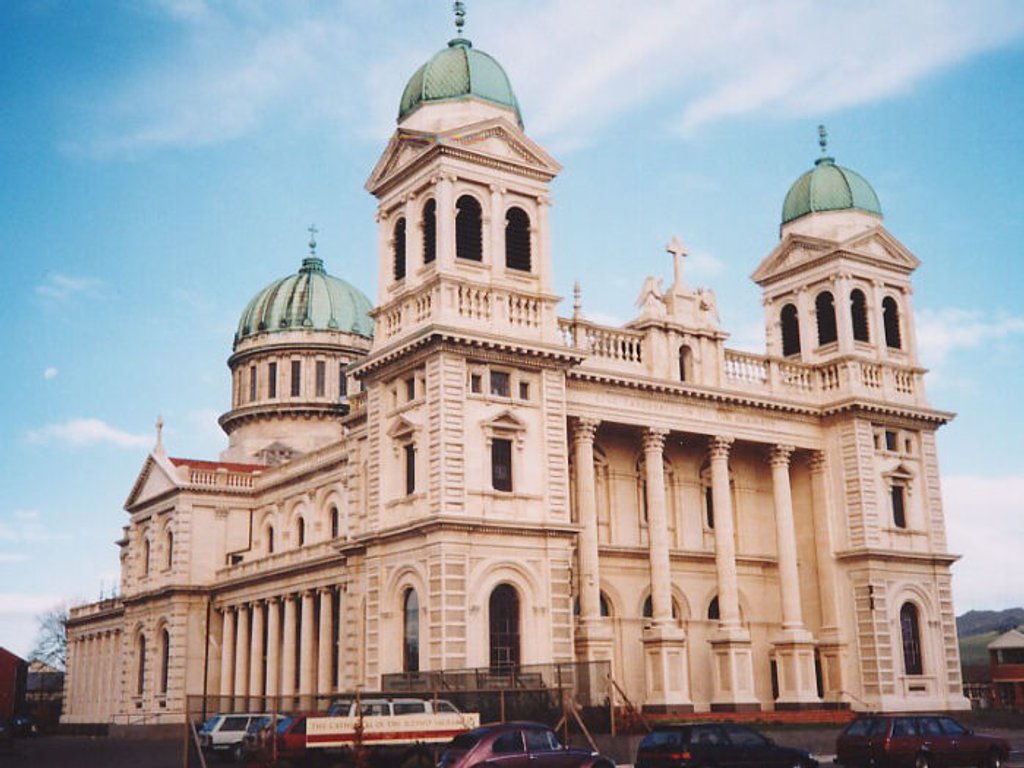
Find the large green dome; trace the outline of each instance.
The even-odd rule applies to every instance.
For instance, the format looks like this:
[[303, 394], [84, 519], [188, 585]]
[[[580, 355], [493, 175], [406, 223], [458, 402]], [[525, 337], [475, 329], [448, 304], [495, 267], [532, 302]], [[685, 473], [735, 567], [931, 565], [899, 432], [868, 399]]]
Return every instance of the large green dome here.
[[310, 255], [304, 259], [298, 272], [275, 281], [263, 289], [250, 301], [242, 314], [235, 337], [235, 346], [244, 339], [258, 334], [306, 329], [342, 332], [372, 338], [373, 326], [369, 313], [372, 307], [370, 300], [359, 290], [344, 280], [327, 274], [320, 258]]
[[859, 174], [847, 168], [837, 165], [832, 157], [821, 157], [815, 163], [815, 168], [805, 173], [793, 183], [785, 198], [782, 214], [782, 225], [813, 212], [856, 209], [878, 216], [882, 215], [881, 207], [877, 196], [870, 184]]
[[398, 116], [399, 122], [423, 103], [476, 97], [512, 109], [521, 127], [523, 122], [517, 101], [508, 78], [500, 64], [491, 56], [474, 48], [469, 40], [459, 37], [450, 41], [447, 48], [441, 50], [415, 72], [408, 82], [402, 96]]

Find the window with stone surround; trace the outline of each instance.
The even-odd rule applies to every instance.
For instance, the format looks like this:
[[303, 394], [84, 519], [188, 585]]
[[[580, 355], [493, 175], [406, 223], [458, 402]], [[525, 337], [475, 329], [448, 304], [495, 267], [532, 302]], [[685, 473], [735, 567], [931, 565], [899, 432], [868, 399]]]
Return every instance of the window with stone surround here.
[[406, 218], [400, 217], [395, 223], [393, 231], [392, 244], [393, 266], [393, 276], [396, 281], [404, 279], [406, 272]]
[[170, 658], [170, 636], [166, 626], [161, 633], [161, 659], [160, 676], [159, 693], [166, 694], [168, 690]]
[[276, 362], [270, 362], [268, 365], [268, 398], [272, 399], [277, 397], [277, 369], [278, 367]]
[[416, 591], [409, 587], [405, 592], [403, 606], [403, 672], [419, 672], [419, 603]]
[[406, 496], [414, 493], [416, 489], [416, 455], [415, 444], [411, 442], [403, 446], [404, 459], [405, 489]]
[[490, 667], [492, 672], [499, 674], [508, 674], [518, 668], [520, 657], [520, 600], [516, 591], [510, 584], [500, 584], [492, 592], [488, 602], [489, 614]]
[[853, 337], [855, 341], [864, 342], [869, 342], [870, 338], [866, 296], [862, 290], [858, 289], [854, 289], [850, 295], [850, 306]]
[[782, 352], [783, 356], [789, 356], [799, 354], [801, 350], [799, 322], [797, 309], [794, 304], [790, 303], [784, 306], [780, 313], [780, 322], [782, 337]]
[[301, 360], [291, 360], [291, 397], [299, 397], [301, 393]]
[[423, 260], [425, 265], [436, 260], [436, 203], [434, 199], [428, 199], [423, 207], [421, 224], [423, 244]]
[[461, 195], [456, 204], [456, 258], [464, 260], [482, 262], [482, 209], [480, 204], [472, 195]]
[[506, 268], [527, 272], [531, 270], [532, 257], [531, 250], [531, 231], [529, 215], [522, 209], [518, 207], [511, 207], [506, 214], [505, 242]]
[[818, 342], [820, 347], [837, 341], [837, 326], [834, 299], [832, 293], [824, 291], [817, 295], [815, 302], [817, 320]]
[[512, 440], [503, 438], [493, 438], [491, 442], [491, 453], [492, 487], [499, 491], [513, 491], [512, 463]]
[[923, 663], [921, 651], [921, 644], [919, 614], [917, 606], [910, 602], [905, 602], [900, 611], [900, 624], [905, 675], [923, 675]]
[[901, 349], [901, 341], [900, 318], [899, 306], [894, 298], [890, 296], [884, 298], [882, 303], [884, 328], [886, 344], [887, 348], [897, 349]]

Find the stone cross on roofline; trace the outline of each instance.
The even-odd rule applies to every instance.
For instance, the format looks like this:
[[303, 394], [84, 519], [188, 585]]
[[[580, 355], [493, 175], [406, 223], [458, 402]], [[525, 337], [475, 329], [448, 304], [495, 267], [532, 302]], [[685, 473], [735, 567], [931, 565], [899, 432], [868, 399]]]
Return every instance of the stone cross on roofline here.
[[685, 292], [685, 285], [683, 279], [683, 260], [689, 253], [678, 236], [674, 235], [669, 244], [666, 245], [666, 251], [673, 255], [674, 281], [670, 292]]

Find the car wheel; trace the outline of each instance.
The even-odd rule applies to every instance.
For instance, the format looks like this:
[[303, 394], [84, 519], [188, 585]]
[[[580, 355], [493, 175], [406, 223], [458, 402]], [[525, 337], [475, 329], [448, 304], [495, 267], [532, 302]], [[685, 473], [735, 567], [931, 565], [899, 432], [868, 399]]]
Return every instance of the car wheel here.
[[992, 750], [985, 758], [981, 764], [980, 768], [1002, 768], [1002, 758], [1000, 754], [997, 750]]
[[231, 747], [230, 755], [232, 760], [237, 763], [241, 763], [244, 757], [243, 746], [240, 742]]
[[918, 754], [915, 760], [915, 768], [930, 768], [930, 759], [928, 755], [921, 753], [923, 754]]

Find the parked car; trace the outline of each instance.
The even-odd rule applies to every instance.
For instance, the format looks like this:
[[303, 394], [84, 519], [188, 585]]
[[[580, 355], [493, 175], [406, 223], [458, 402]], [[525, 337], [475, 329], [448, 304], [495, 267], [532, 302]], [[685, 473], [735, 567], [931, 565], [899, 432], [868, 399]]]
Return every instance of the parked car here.
[[563, 747], [555, 733], [543, 724], [528, 722], [508, 722], [510, 723], [485, 725], [455, 737], [444, 750], [438, 763], [438, 768], [471, 768], [482, 765], [498, 765], [509, 768], [594, 768], [614, 768], [613, 761], [595, 752]]
[[889, 768], [952, 768], [956, 766], [980, 766], [984, 768], [1000, 768], [1009, 755], [1010, 745], [1005, 739], [975, 734], [952, 718], [944, 715], [872, 715], [856, 718], [837, 738], [836, 762], [844, 766], [885, 766]]
[[712, 766], [719, 768], [745, 767], [776, 768], [814, 768], [818, 764], [807, 751], [778, 745], [769, 738], [748, 727], [725, 723], [697, 723], [693, 724], [660, 726], [644, 738], [639, 745], [635, 763], [636, 768], [682, 768]]
[[198, 733], [201, 749], [208, 754], [227, 754], [236, 761], [242, 761], [244, 754], [244, 747], [243, 742], [246, 732], [253, 723], [261, 719], [268, 723], [273, 715], [263, 713], [218, 714], [211, 717], [201, 726]]
[[360, 700], [358, 708], [355, 699], [346, 698], [333, 700], [327, 712], [327, 716], [354, 717], [361, 711], [363, 716], [381, 716], [444, 713], [459, 713], [458, 708], [450, 701], [443, 699], [421, 698], [365, 698]]
[[14, 752], [14, 738], [12, 729], [7, 722], [0, 718], [0, 754], [10, 754]]
[[9, 724], [14, 736], [27, 736], [34, 735], [37, 731], [35, 724], [31, 717], [27, 715], [21, 714], [12, 717]]

